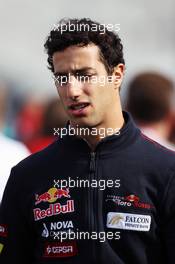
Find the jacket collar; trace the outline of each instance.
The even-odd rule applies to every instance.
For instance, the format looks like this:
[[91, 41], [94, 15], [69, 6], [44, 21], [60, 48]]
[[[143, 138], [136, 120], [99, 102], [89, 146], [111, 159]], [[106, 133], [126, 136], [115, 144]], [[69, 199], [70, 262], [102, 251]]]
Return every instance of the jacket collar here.
[[[121, 128], [120, 133], [116, 135], [114, 134], [110, 136], [108, 136], [102, 139], [97, 145], [94, 151], [100, 155], [106, 155], [113, 154], [118, 151], [119, 151], [124, 148], [129, 146], [130, 144], [134, 143], [140, 133], [140, 131], [136, 126], [131, 116], [128, 112], [123, 111], [123, 115], [125, 122], [124, 126]], [[63, 144], [66, 148], [69, 153], [69, 154], [78, 155], [86, 155], [92, 152], [88, 144], [83, 138], [75, 136], [76, 135], [67, 135], [62, 138], [62, 139], [64, 143]], [[68, 122], [66, 126], [67, 130], [69, 128], [70, 122]]]

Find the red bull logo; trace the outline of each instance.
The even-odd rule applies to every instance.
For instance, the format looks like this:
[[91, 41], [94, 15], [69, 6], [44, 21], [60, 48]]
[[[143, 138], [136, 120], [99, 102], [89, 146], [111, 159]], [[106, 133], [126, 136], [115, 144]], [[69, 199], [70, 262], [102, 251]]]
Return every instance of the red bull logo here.
[[55, 215], [69, 213], [74, 212], [74, 200], [68, 200], [66, 204], [65, 205], [61, 205], [60, 203], [51, 204], [45, 211], [45, 209], [41, 210], [40, 208], [36, 208], [33, 210], [34, 214], [34, 218], [36, 222], [37, 221], [41, 219]]
[[63, 197], [68, 198], [70, 198], [69, 192], [69, 188], [63, 189], [58, 189], [54, 187], [52, 188], [51, 188], [46, 192], [40, 195], [36, 194], [35, 196], [36, 200], [35, 205], [37, 205], [42, 202], [46, 202], [53, 203], [59, 199]]

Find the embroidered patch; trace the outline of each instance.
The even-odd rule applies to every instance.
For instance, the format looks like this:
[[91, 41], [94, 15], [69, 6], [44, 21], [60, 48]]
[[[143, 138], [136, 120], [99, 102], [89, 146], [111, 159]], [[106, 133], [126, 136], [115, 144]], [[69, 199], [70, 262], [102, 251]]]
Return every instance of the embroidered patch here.
[[154, 207], [153, 205], [140, 201], [140, 197], [136, 195], [132, 194], [125, 196], [108, 195], [107, 194], [107, 198], [106, 201], [110, 201], [114, 202], [117, 206], [126, 207], [132, 207], [140, 209], [153, 209]]
[[71, 213], [75, 211], [74, 208], [74, 200], [67, 200], [67, 203], [63, 205], [59, 203], [53, 204], [52, 204], [46, 209], [41, 210], [40, 208], [36, 208], [33, 210], [35, 222], [36, 221], [43, 219], [47, 217], [50, 217], [54, 215], [62, 214]]
[[1, 254], [4, 247], [4, 245], [0, 243], [0, 254]]
[[54, 202], [63, 197], [66, 198], [70, 198], [69, 192], [69, 188], [63, 189], [58, 189], [54, 187], [52, 188], [51, 188], [47, 191], [39, 195], [37, 193], [35, 196], [36, 201], [35, 204], [36, 205], [40, 204], [42, 202], [54, 203]]
[[75, 241], [71, 241], [67, 242], [58, 242], [46, 243], [44, 250], [44, 254], [43, 257], [48, 258], [56, 258], [69, 257], [77, 255], [77, 245]]
[[125, 213], [111, 212], [110, 211], [107, 215], [107, 227], [110, 228], [121, 229], [137, 231], [150, 231], [151, 217], [150, 215], [142, 215]]
[[41, 234], [42, 237], [46, 238], [51, 237], [55, 239], [58, 235], [59, 234], [63, 231], [63, 232], [67, 232], [68, 230], [73, 231], [74, 226], [72, 221], [70, 220], [68, 221], [63, 221], [53, 222], [41, 223], [43, 224], [43, 228]]
[[7, 237], [7, 226], [3, 224], [0, 224], [0, 236], [5, 237]]

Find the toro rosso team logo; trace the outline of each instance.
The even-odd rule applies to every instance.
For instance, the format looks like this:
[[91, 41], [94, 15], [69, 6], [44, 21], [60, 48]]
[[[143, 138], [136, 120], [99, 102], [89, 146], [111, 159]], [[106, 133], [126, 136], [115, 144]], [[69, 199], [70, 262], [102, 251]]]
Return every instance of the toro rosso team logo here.
[[140, 198], [137, 196], [132, 194], [130, 195], [125, 197], [125, 200], [131, 202], [139, 202]]
[[131, 207], [140, 208], [149, 209], [154, 208], [154, 206], [147, 203], [141, 202], [139, 197], [137, 195], [131, 194], [127, 196], [122, 196], [108, 195], [106, 201], [113, 201], [116, 205], [126, 207]]
[[51, 188], [46, 192], [40, 195], [36, 194], [35, 197], [36, 200], [35, 205], [37, 205], [42, 202], [46, 202], [53, 203], [58, 199], [63, 197], [68, 198], [70, 198], [69, 192], [69, 188], [65, 189], [66, 190], [62, 189], [58, 189], [54, 187], [52, 188]]

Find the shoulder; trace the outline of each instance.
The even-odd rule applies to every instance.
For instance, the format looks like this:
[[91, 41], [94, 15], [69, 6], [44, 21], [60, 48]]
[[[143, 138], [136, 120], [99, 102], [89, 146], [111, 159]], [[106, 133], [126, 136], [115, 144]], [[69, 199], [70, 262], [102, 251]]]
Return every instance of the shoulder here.
[[14, 193], [14, 191], [18, 197], [18, 193], [23, 193], [24, 198], [25, 196], [25, 192], [30, 193], [32, 189], [35, 184], [40, 184], [42, 183], [44, 179], [47, 174], [49, 175], [49, 173], [55, 165], [53, 164], [58, 164], [58, 158], [57, 160], [59, 149], [59, 140], [49, 145], [49, 146], [42, 150], [36, 153], [31, 155], [18, 163], [17, 165], [12, 168], [10, 176], [7, 183], [6, 188], [7, 193]]
[[60, 143], [58, 139], [57, 141], [56, 141], [52, 143], [48, 146], [42, 150], [35, 153], [29, 156], [21, 161], [14, 167], [16, 171], [17, 170], [25, 170], [36, 169], [39, 167], [43, 166], [43, 167], [47, 164], [52, 160], [53, 160], [56, 155], [59, 151], [59, 147]]
[[157, 169], [161, 172], [162, 169], [166, 170], [172, 168], [175, 170], [175, 151], [172, 150], [167, 148], [153, 140], [148, 137], [142, 133], [140, 133], [140, 137], [139, 138], [138, 143], [140, 150], [139, 152], [143, 158], [149, 165], [150, 166], [155, 166], [155, 169]]

